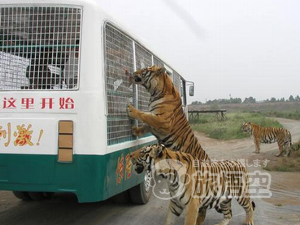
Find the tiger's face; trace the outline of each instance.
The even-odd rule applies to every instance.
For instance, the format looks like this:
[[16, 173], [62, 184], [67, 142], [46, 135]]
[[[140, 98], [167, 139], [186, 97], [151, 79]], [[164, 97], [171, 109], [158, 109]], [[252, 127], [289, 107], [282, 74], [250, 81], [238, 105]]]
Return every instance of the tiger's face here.
[[137, 150], [131, 154], [131, 161], [137, 174], [141, 174], [142, 173], [148, 169], [150, 170], [151, 162], [150, 151], [151, 153], [152, 148], [151, 146], [147, 146]]
[[[155, 172], [157, 176], [161, 176], [164, 178], [168, 178], [176, 176], [178, 174], [185, 174], [186, 170], [186, 166], [181, 162], [180, 157], [177, 153], [169, 149], [168, 149], [163, 145], [155, 145], [157, 146], [153, 147], [149, 154], [150, 157], [153, 158], [155, 167]], [[180, 153], [183, 154], [185, 153]]]
[[159, 94], [165, 90], [167, 86], [168, 87], [173, 84], [169, 76], [165, 73], [166, 71], [164, 67], [154, 66], [156, 65], [149, 67], [138, 70], [132, 74], [132, 75], [131, 79], [133, 83], [142, 85], [143, 86], [149, 91], [151, 95], [154, 95]]
[[[155, 145], [147, 146], [137, 150], [131, 154], [131, 160], [134, 166], [134, 170], [139, 174], [147, 170], [151, 170], [151, 162], [153, 158], [155, 165], [155, 172], [161, 174], [166, 174], [170, 172], [170, 168], [172, 160], [176, 158], [173, 154], [176, 154], [172, 151], [167, 149], [164, 145], [156, 144]], [[182, 165], [178, 160], [174, 160], [177, 162], [178, 166]]]
[[246, 132], [250, 132], [251, 128], [251, 123], [249, 122], [243, 122], [242, 129], [242, 131]]

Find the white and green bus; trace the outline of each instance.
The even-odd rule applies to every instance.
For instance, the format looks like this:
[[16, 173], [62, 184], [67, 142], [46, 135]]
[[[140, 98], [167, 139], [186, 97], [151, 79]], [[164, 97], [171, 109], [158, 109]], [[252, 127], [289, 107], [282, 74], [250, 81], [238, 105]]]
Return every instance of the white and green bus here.
[[131, 84], [125, 71], [132, 72], [140, 68], [153, 65], [165, 66], [182, 96], [184, 107], [186, 103], [186, 80], [149, 48], [144, 45], [101, 10], [100, 1], [84, 0], [0, 0], [0, 190], [10, 190], [19, 198], [25, 200], [41, 200], [56, 192], [71, 192], [76, 194], [79, 202], [92, 202], [104, 200], [121, 193], [128, 193], [134, 203], [147, 203], [149, 195], [149, 175], [135, 175], [128, 155], [136, 149], [156, 142], [155, 136], [150, 135], [138, 138], [132, 135], [131, 128], [136, 121], [129, 120], [126, 110], [127, 103], [131, 103], [141, 110], [148, 110], [149, 95], [143, 87]]

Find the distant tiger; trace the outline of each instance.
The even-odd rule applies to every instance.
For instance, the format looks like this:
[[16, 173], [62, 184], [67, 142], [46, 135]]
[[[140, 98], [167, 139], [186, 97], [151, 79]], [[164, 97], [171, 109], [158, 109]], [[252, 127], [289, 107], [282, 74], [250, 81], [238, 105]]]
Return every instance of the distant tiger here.
[[144, 125], [140, 127], [133, 127], [133, 134], [137, 136], [141, 136], [146, 133], [150, 132], [157, 137], [158, 141], [174, 151], [181, 151], [189, 153], [201, 160], [209, 160], [207, 153], [202, 148], [198, 140], [195, 136], [188, 122], [185, 114], [182, 108], [182, 103], [180, 95], [174, 86], [171, 79], [165, 71], [165, 68], [157, 66], [153, 66], [139, 70], [133, 73], [132, 78], [134, 83], [143, 85], [151, 95], [149, 106], [149, 112], [144, 112], [135, 108], [131, 105], [128, 105], [128, 115], [144, 123]]
[[260, 143], [273, 143], [277, 142], [279, 148], [279, 152], [275, 155], [278, 157], [285, 151], [287, 156], [290, 155], [291, 151], [291, 147], [292, 143], [291, 134], [287, 129], [283, 128], [267, 127], [263, 127], [259, 125], [249, 122], [244, 122], [242, 128], [244, 132], [248, 132], [253, 136], [255, 145], [255, 153], [259, 153], [260, 151]]
[[[190, 154], [186, 153], [172, 151], [166, 148], [162, 145], [152, 145], [135, 151], [131, 156], [132, 162], [137, 173], [141, 173], [148, 169], [154, 170], [156, 176], [166, 179], [168, 185], [170, 198], [170, 203], [165, 225], [174, 224], [176, 216], [180, 216], [186, 207], [185, 225], [202, 225], [205, 218], [207, 209], [214, 207], [221, 208], [224, 218], [220, 224], [227, 225], [232, 218], [231, 203], [232, 198], [235, 198], [239, 204], [243, 207], [246, 213], [246, 225], [253, 225], [253, 213], [255, 206], [254, 202], [250, 200], [249, 185], [249, 181], [246, 167], [241, 163], [237, 161], [230, 161], [208, 162], [199, 161]], [[154, 167], [150, 168], [149, 157], [153, 159], [154, 163]]]

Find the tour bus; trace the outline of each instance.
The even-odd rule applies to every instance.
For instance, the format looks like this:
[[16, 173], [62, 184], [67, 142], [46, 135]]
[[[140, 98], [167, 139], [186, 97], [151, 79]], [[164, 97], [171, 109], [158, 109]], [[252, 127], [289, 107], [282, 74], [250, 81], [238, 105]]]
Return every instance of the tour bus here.
[[145, 145], [156, 143], [154, 135], [148, 135], [138, 138], [132, 135], [132, 126], [142, 124], [129, 118], [125, 108], [129, 102], [141, 110], [148, 111], [149, 93], [141, 86], [133, 85], [127, 75], [138, 69], [153, 65], [160, 65], [165, 67], [182, 96], [183, 108], [186, 104], [186, 80], [161, 58], [101, 10], [100, 1], [84, 0], [0, 0], [0, 175], [0, 190], [13, 191], [14, 195], [23, 200], [42, 200], [57, 192], [70, 192], [76, 194], [79, 202], [94, 202], [104, 200], [125, 192], [134, 203], [144, 204], [148, 201], [150, 193], [150, 174], [138, 175], [134, 173], [130, 159], [131, 152]]

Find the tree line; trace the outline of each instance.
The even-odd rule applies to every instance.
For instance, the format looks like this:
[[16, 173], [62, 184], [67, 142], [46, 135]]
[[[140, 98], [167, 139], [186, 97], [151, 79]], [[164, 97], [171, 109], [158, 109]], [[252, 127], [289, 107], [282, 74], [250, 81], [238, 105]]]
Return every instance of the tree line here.
[[[195, 105], [200, 105], [204, 104], [208, 105], [215, 104], [242, 104], [257, 103], [256, 99], [254, 97], [250, 96], [251, 97], [247, 97], [243, 100], [240, 98], [221, 99], [208, 100], [206, 103], [202, 103], [201, 101], [194, 101], [190, 104]], [[261, 102], [267, 102], [265, 103], [274, 102], [300, 102], [300, 98], [298, 94], [295, 98], [293, 95], [289, 95], [291, 96], [287, 99], [283, 98], [277, 99], [274, 97], [270, 97], [272, 98], [264, 100]]]

